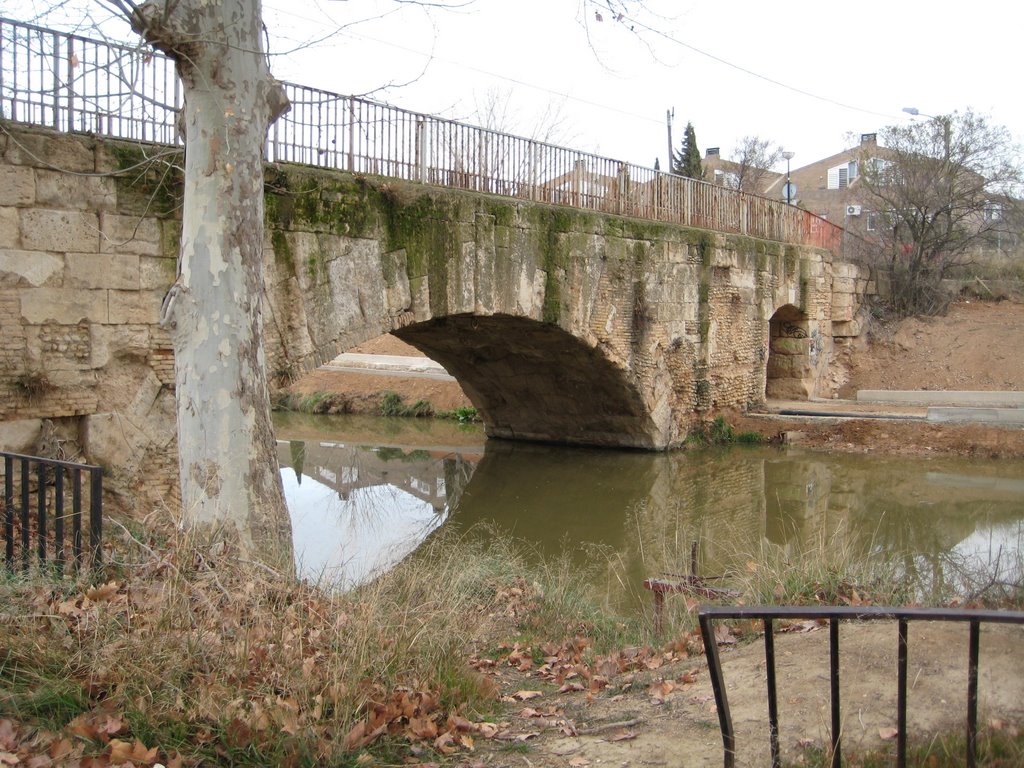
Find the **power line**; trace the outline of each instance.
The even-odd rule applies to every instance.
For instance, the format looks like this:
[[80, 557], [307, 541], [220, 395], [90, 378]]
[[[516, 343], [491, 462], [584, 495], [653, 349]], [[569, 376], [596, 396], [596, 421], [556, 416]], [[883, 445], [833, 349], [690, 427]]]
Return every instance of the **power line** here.
[[709, 52], [692, 45], [630, 17], [620, 16], [621, 20], [629, 23], [636, 27], [640, 27], [650, 33], [742, 73], [798, 94], [846, 109], [889, 119], [900, 119], [897, 115], [877, 111], [849, 104], [793, 86], [729, 61]]

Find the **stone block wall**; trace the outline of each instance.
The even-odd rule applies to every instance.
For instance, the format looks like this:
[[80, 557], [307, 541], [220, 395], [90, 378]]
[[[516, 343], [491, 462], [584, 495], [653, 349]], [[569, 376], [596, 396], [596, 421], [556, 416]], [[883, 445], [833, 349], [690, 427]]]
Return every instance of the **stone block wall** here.
[[121, 170], [134, 160], [168, 151], [159, 147], [138, 148], [130, 158], [123, 146], [89, 138], [7, 125], [0, 143], [0, 448], [36, 454], [44, 419], [54, 423], [65, 458], [83, 458], [110, 470], [113, 487], [129, 487], [150, 499], [177, 503], [173, 354], [168, 337], [158, 326], [159, 305], [175, 274], [178, 221], [171, 214], [170, 192], [154, 182], [153, 169]]

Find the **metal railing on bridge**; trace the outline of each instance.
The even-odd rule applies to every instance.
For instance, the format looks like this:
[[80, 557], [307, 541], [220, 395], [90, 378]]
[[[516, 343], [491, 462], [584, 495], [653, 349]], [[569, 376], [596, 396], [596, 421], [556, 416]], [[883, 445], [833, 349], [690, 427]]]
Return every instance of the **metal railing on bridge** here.
[[8, 570], [28, 570], [34, 558], [41, 569], [51, 563], [58, 573], [62, 573], [69, 561], [75, 566], [99, 566], [101, 559], [102, 513], [102, 469], [96, 466], [1, 451], [4, 493], [1, 508], [4, 548], [4, 561]]
[[[843, 229], [813, 214], [782, 202], [596, 155], [328, 91], [284, 83], [292, 108], [269, 128], [266, 149], [267, 159], [383, 176], [602, 212], [839, 250]], [[0, 111], [4, 118], [70, 132], [83, 132], [116, 138], [172, 144], [179, 143], [175, 117], [182, 104], [182, 89], [171, 59], [147, 47], [117, 45], [0, 18]]]

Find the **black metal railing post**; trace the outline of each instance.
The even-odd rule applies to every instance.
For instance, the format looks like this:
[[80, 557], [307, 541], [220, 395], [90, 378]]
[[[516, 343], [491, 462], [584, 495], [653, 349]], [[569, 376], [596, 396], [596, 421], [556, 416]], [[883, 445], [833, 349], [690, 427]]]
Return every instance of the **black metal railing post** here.
[[766, 616], [763, 620], [766, 667], [766, 677], [769, 720], [769, 733], [772, 763], [773, 768], [780, 768], [781, 762], [779, 738], [779, 725], [777, 695], [777, 687], [773, 619]]
[[[68, 559], [68, 536], [70, 527], [70, 546], [75, 567], [98, 566], [102, 561], [102, 468], [95, 466], [0, 451], [3, 458], [4, 478], [3, 513], [4, 561], [8, 570], [14, 571], [18, 559], [17, 550], [20, 545], [20, 569], [27, 572], [32, 564], [33, 552], [39, 568], [46, 568], [51, 562], [56, 574], [63, 575]], [[83, 499], [82, 474], [87, 472], [89, 485], [89, 531], [88, 554], [83, 547]], [[71, 524], [67, 525], [69, 500]], [[32, 535], [37, 538], [33, 546]]]
[[5, 455], [4, 460], [5, 475], [4, 484], [4, 524], [5, 546], [5, 563], [8, 570], [13, 570], [14, 564], [14, 515], [15, 507], [14, 502], [13, 457]]
[[735, 762], [735, 739], [726, 690], [717, 647], [717, 642], [710, 616], [702, 613], [699, 620], [705, 652], [708, 661], [709, 673], [711, 680], [723, 742], [725, 768], [734, 768]]
[[977, 737], [978, 680], [978, 666], [980, 646], [980, 623], [973, 619], [970, 623], [969, 644], [967, 711], [967, 768], [974, 768], [976, 759]]
[[841, 768], [841, 740], [842, 730], [840, 704], [841, 700], [840, 691], [840, 677], [839, 618], [833, 615], [829, 620], [830, 656], [831, 683], [830, 687], [831, 709], [831, 768]]
[[898, 658], [897, 681], [897, 762], [899, 766], [904, 766], [906, 761], [907, 733], [907, 724], [906, 720], [907, 698], [908, 659], [909, 655], [908, 642], [908, 623], [906, 618], [902, 617], [898, 620]]
[[90, 541], [91, 555], [93, 567], [100, 565], [102, 561], [101, 543], [102, 533], [102, 471], [100, 467], [94, 466], [89, 469], [90, 475]]

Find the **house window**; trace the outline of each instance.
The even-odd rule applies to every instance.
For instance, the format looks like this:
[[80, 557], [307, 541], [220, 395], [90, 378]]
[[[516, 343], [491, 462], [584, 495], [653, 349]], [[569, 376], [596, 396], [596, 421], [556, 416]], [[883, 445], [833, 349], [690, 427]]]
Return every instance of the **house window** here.
[[717, 185], [724, 186], [733, 189], [738, 189], [739, 185], [739, 178], [737, 174], [732, 172], [716, 169], [714, 172], [714, 183]]
[[878, 213], [869, 211], [866, 215], [866, 230], [872, 232], [877, 231], [878, 227]]
[[848, 185], [850, 164], [833, 167], [828, 170], [827, 181], [827, 189], [832, 190], [845, 189]]

